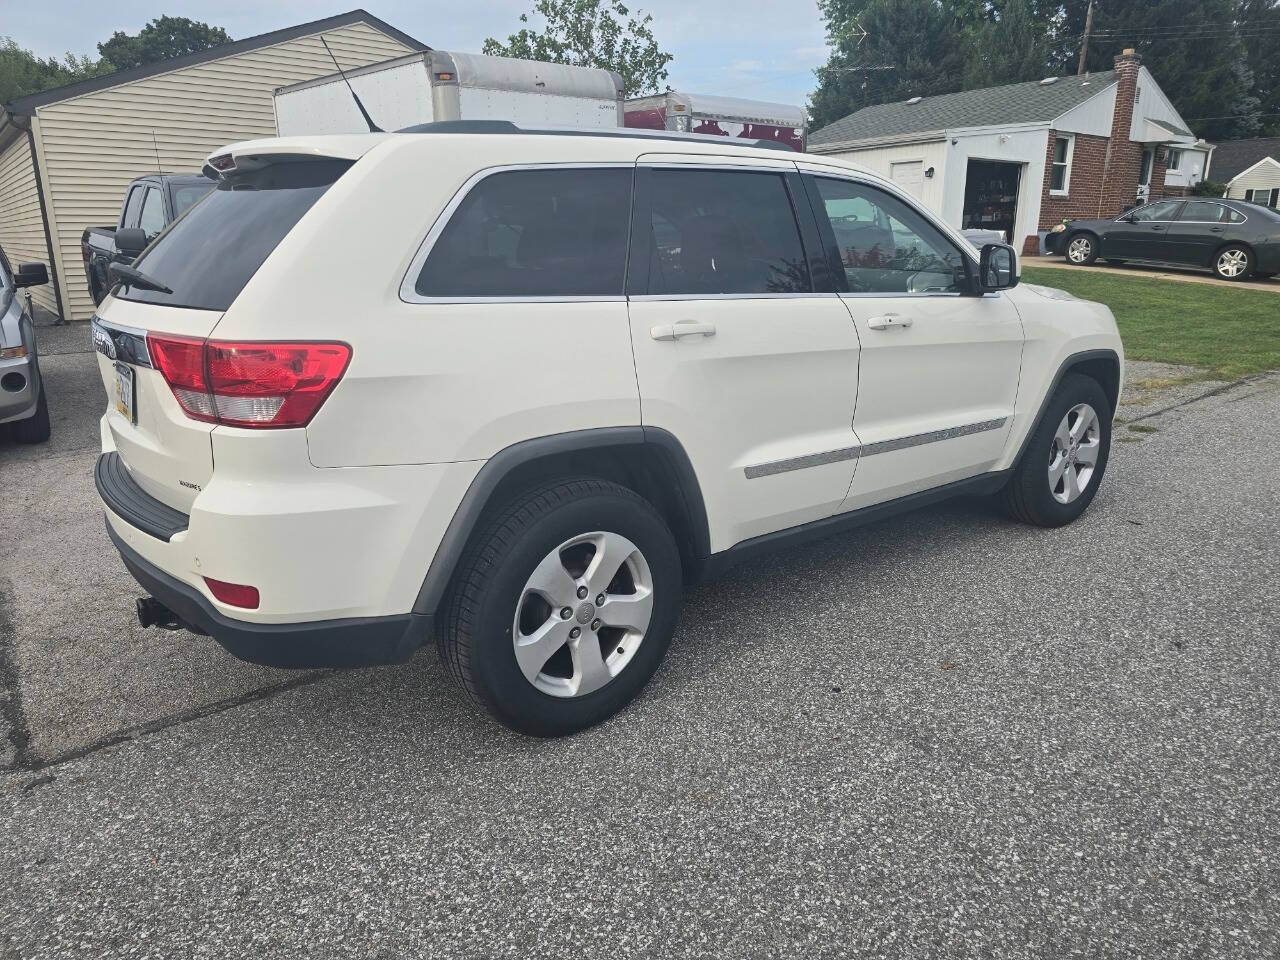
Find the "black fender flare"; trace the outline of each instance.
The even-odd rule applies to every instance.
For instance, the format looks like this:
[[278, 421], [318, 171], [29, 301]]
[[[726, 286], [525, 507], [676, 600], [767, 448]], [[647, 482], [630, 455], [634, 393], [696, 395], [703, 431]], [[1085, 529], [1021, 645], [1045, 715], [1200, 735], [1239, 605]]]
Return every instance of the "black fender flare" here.
[[413, 614], [431, 616], [438, 610], [461, 557], [484, 512], [502, 481], [515, 469], [530, 462], [571, 453], [607, 447], [652, 445], [660, 449], [671, 466], [689, 519], [695, 557], [706, 558], [710, 553], [709, 525], [700, 486], [688, 455], [676, 437], [665, 429], [635, 425], [579, 430], [525, 440], [503, 448], [484, 463], [465, 492], [435, 552], [412, 609]]
[[[1109, 360], [1115, 364], [1117, 377], [1116, 392], [1117, 400], [1123, 385], [1120, 381], [1122, 374], [1119, 354], [1113, 349], [1102, 348], [1077, 352], [1070, 355], [1061, 362], [1041, 400], [1030, 427], [1021, 442], [1017, 453], [1011, 462], [1010, 469], [1016, 468], [1020, 463], [1032, 436], [1039, 425], [1049, 403], [1063, 378], [1075, 368], [1086, 362], [1093, 360]], [[1113, 418], [1116, 411], [1112, 409]]]

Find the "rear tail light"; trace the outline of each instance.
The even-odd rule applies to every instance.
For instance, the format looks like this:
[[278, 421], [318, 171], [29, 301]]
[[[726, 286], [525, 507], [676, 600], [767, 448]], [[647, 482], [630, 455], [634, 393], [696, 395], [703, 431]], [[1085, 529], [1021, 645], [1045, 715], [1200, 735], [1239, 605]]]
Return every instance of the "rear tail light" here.
[[203, 577], [204, 581], [215, 598], [225, 604], [250, 609], [258, 609], [260, 602], [260, 596], [257, 588], [249, 585], [236, 584], [218, 580], [208, 577]]
[[339, 342], [237, 342], [148, 334], [147, 340], [152, 361], [160, 371], [185, 413], [194, 419], [225, 425], [252, 428], [286, 428], [306, 426], [345, 373], [352, 352], [349, 345]]

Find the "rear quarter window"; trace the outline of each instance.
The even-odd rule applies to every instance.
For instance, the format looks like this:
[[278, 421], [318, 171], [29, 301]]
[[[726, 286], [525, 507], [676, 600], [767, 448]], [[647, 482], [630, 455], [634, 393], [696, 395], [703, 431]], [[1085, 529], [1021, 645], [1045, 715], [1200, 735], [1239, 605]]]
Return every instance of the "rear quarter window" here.
[[623, 295], [633, 173], [629, 168], [575, 168], [509, 171], [492, 174], [471, 187], [432, 246], [413, 288], [419, 297], [433, 298], [605, 297]]
[[224, 180], [157, 239], [135, 263], [136, 269], [172, 290], [172, 294], [125, 284], [116, 293], [122, 299], [180, 307], [225, 311], [270, 254], [335, 181], [352, 165], [349, 161], [326, 160], [281, 163]]

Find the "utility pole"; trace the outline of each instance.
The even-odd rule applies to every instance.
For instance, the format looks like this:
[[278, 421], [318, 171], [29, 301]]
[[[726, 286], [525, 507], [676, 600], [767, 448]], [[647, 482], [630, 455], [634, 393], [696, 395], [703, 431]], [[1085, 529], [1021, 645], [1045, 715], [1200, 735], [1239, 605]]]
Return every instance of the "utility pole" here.
[[1087, 10], [1084, 33], [1080, 54], [1077, 75], [1082, 75], [1085, 73], [1087, 52], [1092, 26], [1093, 16], [1093, 0], [1090, 0]]

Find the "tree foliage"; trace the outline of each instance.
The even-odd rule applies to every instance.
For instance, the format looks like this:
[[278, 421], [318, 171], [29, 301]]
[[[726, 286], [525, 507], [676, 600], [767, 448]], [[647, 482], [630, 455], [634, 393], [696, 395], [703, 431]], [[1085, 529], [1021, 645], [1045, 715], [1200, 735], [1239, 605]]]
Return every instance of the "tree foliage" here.
[[151, 21], [136, 34], [127, 34], [118, 30], [107, 40], [97, 45], [100, 55], [117, 70], [124, 70], [201, 51], [230, 42], [231, 38], [223, 28], [182, 17], [161, 16]]
[[[827, 64], [817, 70], [818, 86], [809, 103], [815, 129], [869, 104], [1075, 73], [1089, 0], [818, 0], [832, 50]], [[1280, 0], [1094, 0], [1093, 32], [1085, 66], [1092, 71], [1112, 70], [1114, 56], [1126, 47], [1135, 46], [1168, 97], [1198, 135], [1211, 140], [1280, 133]]]
[[503, 42], [491, 37], [484, 42], [484, 54], [609, 69], [621, 74], [627, 96], [661, 90], [668, 76], [666, 67], [673, 57], [662, 50], [652, 32], [652, 16], [639, 11], [634, 14], [621, 0], [537, 0], [532, 14], [543, 21], [540, 28], [530, 27], [530, 14], [522, 14], [519, 19], [523, 26]]
[[53, 57], [41, 58], [21, 47], [11, 37], [0, 37], [0, 103], [6, 103], [16, 98], [38, 93], [44, 90], [85, 79], [111, 70], [109, 65], [104, 69], [100, 64], [86, 57], [77, 57], [68, 52], [61, 61]]

